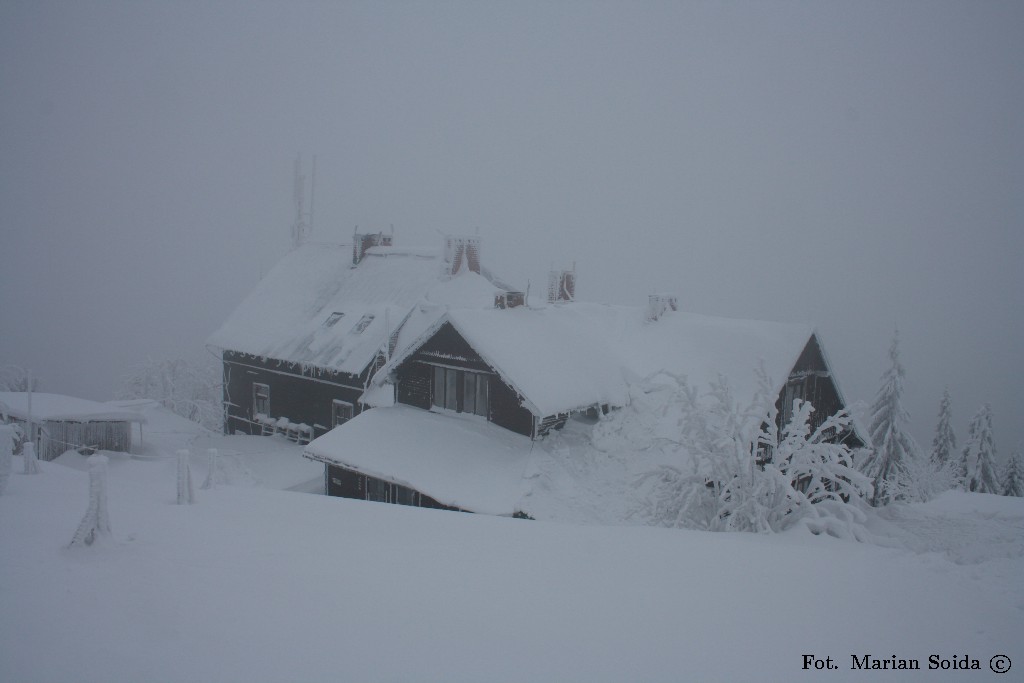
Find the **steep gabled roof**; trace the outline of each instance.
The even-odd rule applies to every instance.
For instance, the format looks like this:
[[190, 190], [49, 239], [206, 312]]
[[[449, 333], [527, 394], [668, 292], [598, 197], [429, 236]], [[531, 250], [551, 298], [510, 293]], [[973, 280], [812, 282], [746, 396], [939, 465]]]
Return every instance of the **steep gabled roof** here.
[[444, 263], [439, 249], [387, 247], [371, 247], [356, 267], [351, 266], [351, 246], [308, 244], [291, 251], [265, 276], [206, 343], [213, 346], [243, 353], [359, 374], [370, 364], [390, 333], [396, 329], [420, 300], [491, 305], [495, 286], [476, 273], [465, 273], [445, 281], [441, 279]]
[[420, 309], [410, 318], [411, 328], [402, 330], [394, 358], [375, 379], [382, 383], [387, 373], [411, 355], [447, 321], [499, 375], [523, 397], [524, 405], [540, 417], [601, 404], [623, 405], [627, 398], [629, 383], [662, 371], [684, 376], [701, 391], [722, 375], [729, 383], [738, 401], [752, 400], [757, 390], [756, 370], [762, 362], [777, 391], [781, 388], [814, 331], [807, 325], [733, 319], [680, 312], [669, 312], [656, 321], [647, 321], [645, 308], [578, 303], [537, 308], [521, 307], [509, 310], [483, 309]]

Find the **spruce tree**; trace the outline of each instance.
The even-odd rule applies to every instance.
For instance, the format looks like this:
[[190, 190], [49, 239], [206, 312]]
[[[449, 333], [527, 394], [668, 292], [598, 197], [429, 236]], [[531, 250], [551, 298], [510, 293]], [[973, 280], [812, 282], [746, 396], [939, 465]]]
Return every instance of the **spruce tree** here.
[[970, 423], [968, 441], [962, 452], [960, 469], [963, 474], [962, 486], [967, 491], [986, 493], [1000, 493], [995, 470], [996, 451], [992, 434], [991, 404], [984, 404]]
[[946, 387], [940, 404], [939, 417], [930, 457], [933, 465], [936, 469], [945, 466], [956, 451], [956, 438], [952, 428], [951, 403], [948, 386]]
[[872, 481], [874, 489], [871, 504], [877, 506], [890, 502], [895, 497], [894, 490], [900, 480], [907, 478], [907, 466], [918, 450], [916, 443], [904, 429], [910, 417], [902, 405], [905, 373], [899, 357], [899, 337], [897, 331], [894, 335], [889, 353], [891, 364], [889, 368], [882, 376], [882, 385], [870, 410], [870, 433], [873, 449], [860, 468]]
[[0, 494], [4, 490], [12, 470], [12, 456], [17, 436], [16, 428], [14, 425], [0, 424]]
[[1018, 445], [1018, 450], [1009, 458], [1003, 471], [1003, 475], [1001, 479], [1001, 493], [1006, 496], [1024, 497], [1024, 474], [1021, 467], [1021, 447]]

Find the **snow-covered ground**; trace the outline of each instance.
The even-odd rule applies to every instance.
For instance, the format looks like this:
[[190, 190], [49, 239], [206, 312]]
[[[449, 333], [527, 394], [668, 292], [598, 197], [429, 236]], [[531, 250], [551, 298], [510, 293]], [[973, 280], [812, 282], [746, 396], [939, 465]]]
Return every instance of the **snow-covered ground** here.
[[[1024, 500], [951, 492], [928, 504], [888, 508], [868, 520], [874, 544], [811, 535], [803, 528], [772, 536], [528, 521], [409, 508], [300, 493], [322, 491], [322, 467], [300, 457], [300, 448], [275, 438], [217, 436], [149, 406], [142, 452], [135, 456], [109, 453], [109, 509], [114, 539], [89, 548], [67, 548], [89, 501], [84, 457], [69, 453], [34, 475], [22, 475], [19, 457], [0, 501], [0, 681], [596, 681], [981, 680], [1024, 681]], [[196, 505], [176, 506], [175, 450], [190, 447], [196, 488], [207, 476], [206, 448], [220, 449], [224, 484], [198, 492]], [[897, 674], [851, 670], [851, 655], [919, 660], [922, 671]], [[981, 671], [927, 670], [932, 656], [978, 659]], [[835, 671], [803, 670], [804, 655], [833, 659]], [[1014, 663], [1009, 673], [998, 677], [988, 669], [991, 657], [1003, 654]]]

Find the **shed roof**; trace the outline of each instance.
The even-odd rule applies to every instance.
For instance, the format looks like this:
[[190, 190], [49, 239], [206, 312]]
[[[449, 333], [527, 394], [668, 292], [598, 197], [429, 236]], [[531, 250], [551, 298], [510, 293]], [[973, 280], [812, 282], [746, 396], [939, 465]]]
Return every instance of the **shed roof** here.
[[511, 515], [519, 510], [518, 505], [524, 493], [524, 475], [531, 453], [532, 440], [472, 416], [437, 414], [402, 405], [365, 411], [307, 445], [305, 455], [312, 459], [347, 467], [376, 478], [413, 488], [446, 505], [488, 514]]
[[[78, 422], [101, 421], [118, 421], [144, 423], [146, 419], [137, 411], [125, 410], [114, 405], [58, 394], [34, 392], [31, 395], [31, 411], [33, 421], [59, 421]], [[28, 419], [28, 394], [24, 392], [0, 392], [0, 412], [21, 420]]]

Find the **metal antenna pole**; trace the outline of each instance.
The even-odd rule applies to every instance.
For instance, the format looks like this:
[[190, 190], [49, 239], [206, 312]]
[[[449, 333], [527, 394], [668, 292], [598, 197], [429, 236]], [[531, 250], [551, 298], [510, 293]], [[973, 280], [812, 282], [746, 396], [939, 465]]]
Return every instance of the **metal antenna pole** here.
[[314, 207], [316, 178], [316, 155], [313, 155], [312, 161], [311, 184], [311, 191], [310, 204], [308, 233], [311, 235], [314, 223]]

